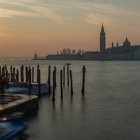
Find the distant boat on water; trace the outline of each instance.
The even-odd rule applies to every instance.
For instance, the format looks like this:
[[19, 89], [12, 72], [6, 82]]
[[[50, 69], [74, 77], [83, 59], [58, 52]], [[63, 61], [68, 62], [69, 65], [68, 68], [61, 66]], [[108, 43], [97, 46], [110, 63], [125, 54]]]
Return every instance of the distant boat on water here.
[[71, 65], [71, 63], [66, 63], [66, 65]]

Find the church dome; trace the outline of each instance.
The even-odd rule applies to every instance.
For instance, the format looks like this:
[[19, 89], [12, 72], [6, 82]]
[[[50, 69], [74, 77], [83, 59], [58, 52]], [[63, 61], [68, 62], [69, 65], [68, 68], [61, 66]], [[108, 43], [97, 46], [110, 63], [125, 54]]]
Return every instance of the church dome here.
[[126, 47], [130, 47], [131, 45], [132, 44], [128, 41], [127, 37], [126, 40], [123, 42], [123, 46]]

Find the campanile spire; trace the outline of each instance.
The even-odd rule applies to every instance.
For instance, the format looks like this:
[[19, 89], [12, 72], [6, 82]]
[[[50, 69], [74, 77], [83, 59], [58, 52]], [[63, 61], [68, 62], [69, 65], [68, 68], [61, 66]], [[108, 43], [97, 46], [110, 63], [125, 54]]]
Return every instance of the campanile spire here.
[[105, 52], [106, 46], [106, 37], [104, 29], [104, 26], [102, 22], [102, 25], [100, 35], [100, 52], [103, 53]]

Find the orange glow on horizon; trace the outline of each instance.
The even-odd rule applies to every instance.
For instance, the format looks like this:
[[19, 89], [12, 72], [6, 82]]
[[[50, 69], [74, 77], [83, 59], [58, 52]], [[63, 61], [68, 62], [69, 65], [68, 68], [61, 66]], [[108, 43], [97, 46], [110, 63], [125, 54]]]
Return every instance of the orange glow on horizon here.
[[140, 30], [139, 27], [140, 21], [139, 17], [140, 11], [136, 4], [133, 1], [133, 7], [129, 7], [129, 3], [125, 3], [123, 6], [122, 3], [118, 2], [115, 4], [107, 0], [106, 3], [97, 1], [89, 1], [88, 3], [83, 1], [76, 1], [72, 3], [66, 0], [64, 4], [54, 0], [54, 2], [47, 1], [47, 3], [42, 1], [37, 2], [24, 0], [20, 1], [13, 1], [5, 0], [0, 2], [1, 6], [0, 11], [0, 56], [18, 56], [32, 57], [35, 52], [51, 53], [55, 53], [65, 48], [76, 49], [80, 49], [86, 51], [94, 51], [99, 50], [99, 38], [101, 27], [103, 21], [105, 30], [106, 33], [107, 47], [110, 47], [112, 42], [122, 44], [122, 43], [126, 37], [134, 44], [139, 44], [140, 40], [139, 35]]

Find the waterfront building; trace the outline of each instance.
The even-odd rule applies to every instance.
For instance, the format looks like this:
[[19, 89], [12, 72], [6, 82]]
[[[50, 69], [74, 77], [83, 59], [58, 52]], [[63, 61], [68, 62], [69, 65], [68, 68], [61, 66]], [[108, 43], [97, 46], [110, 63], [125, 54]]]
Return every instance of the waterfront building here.
[[[113, 42], [112, 41], [111, 47], [106, 47], [106, 35], [103, 23], [102, 23], [100, 35], [100, 41], [99, 39], [100, 47], [100, 52], [96, 51], [88, 51], [84, 52], [79, 49], [76, 54], [76, 50], [72, 50], [72, 51], [68, 48], [69, 49], [64, 49], [63, 48], [62, 53], [58, 54], [48, 55], [46, 57], [47, 60], [140, 60], [140, 45], [132, 45], [130, 41], [129, 41], [127, 37], [126, 38], [122, 45], [119, 45], [118, 41], [115, 46]], [[36, 53], [33, 59], [37, 59], [39, 58]]]
[[119, 46], [118, 43], [116, 46], [110, 47], [106, 49], [106, 53], [107, 53], [109, 61], [110, 60], [136, 60], [140, 59], [140, 45], [131, 45], [131, 43], [128, 39], [127, 37], [126, 39], [123, 43], [123, 44]]
[[116, 45], [115, 47], [113, 42], [112, 41], [111, 47], [106, 48], [106, 36], [103, 24], [102, 25], [100, 35], [100, 52], [93, 52], [89, 51], [85, 52], [85, 59], [88, 60], [140, 60], [140, 45], [132, 45], [130, 41], [129, 41], [127, 37], [126, 38], [124, 42], [123, 41], [122, 45], [119, 45], [117, 41]]

